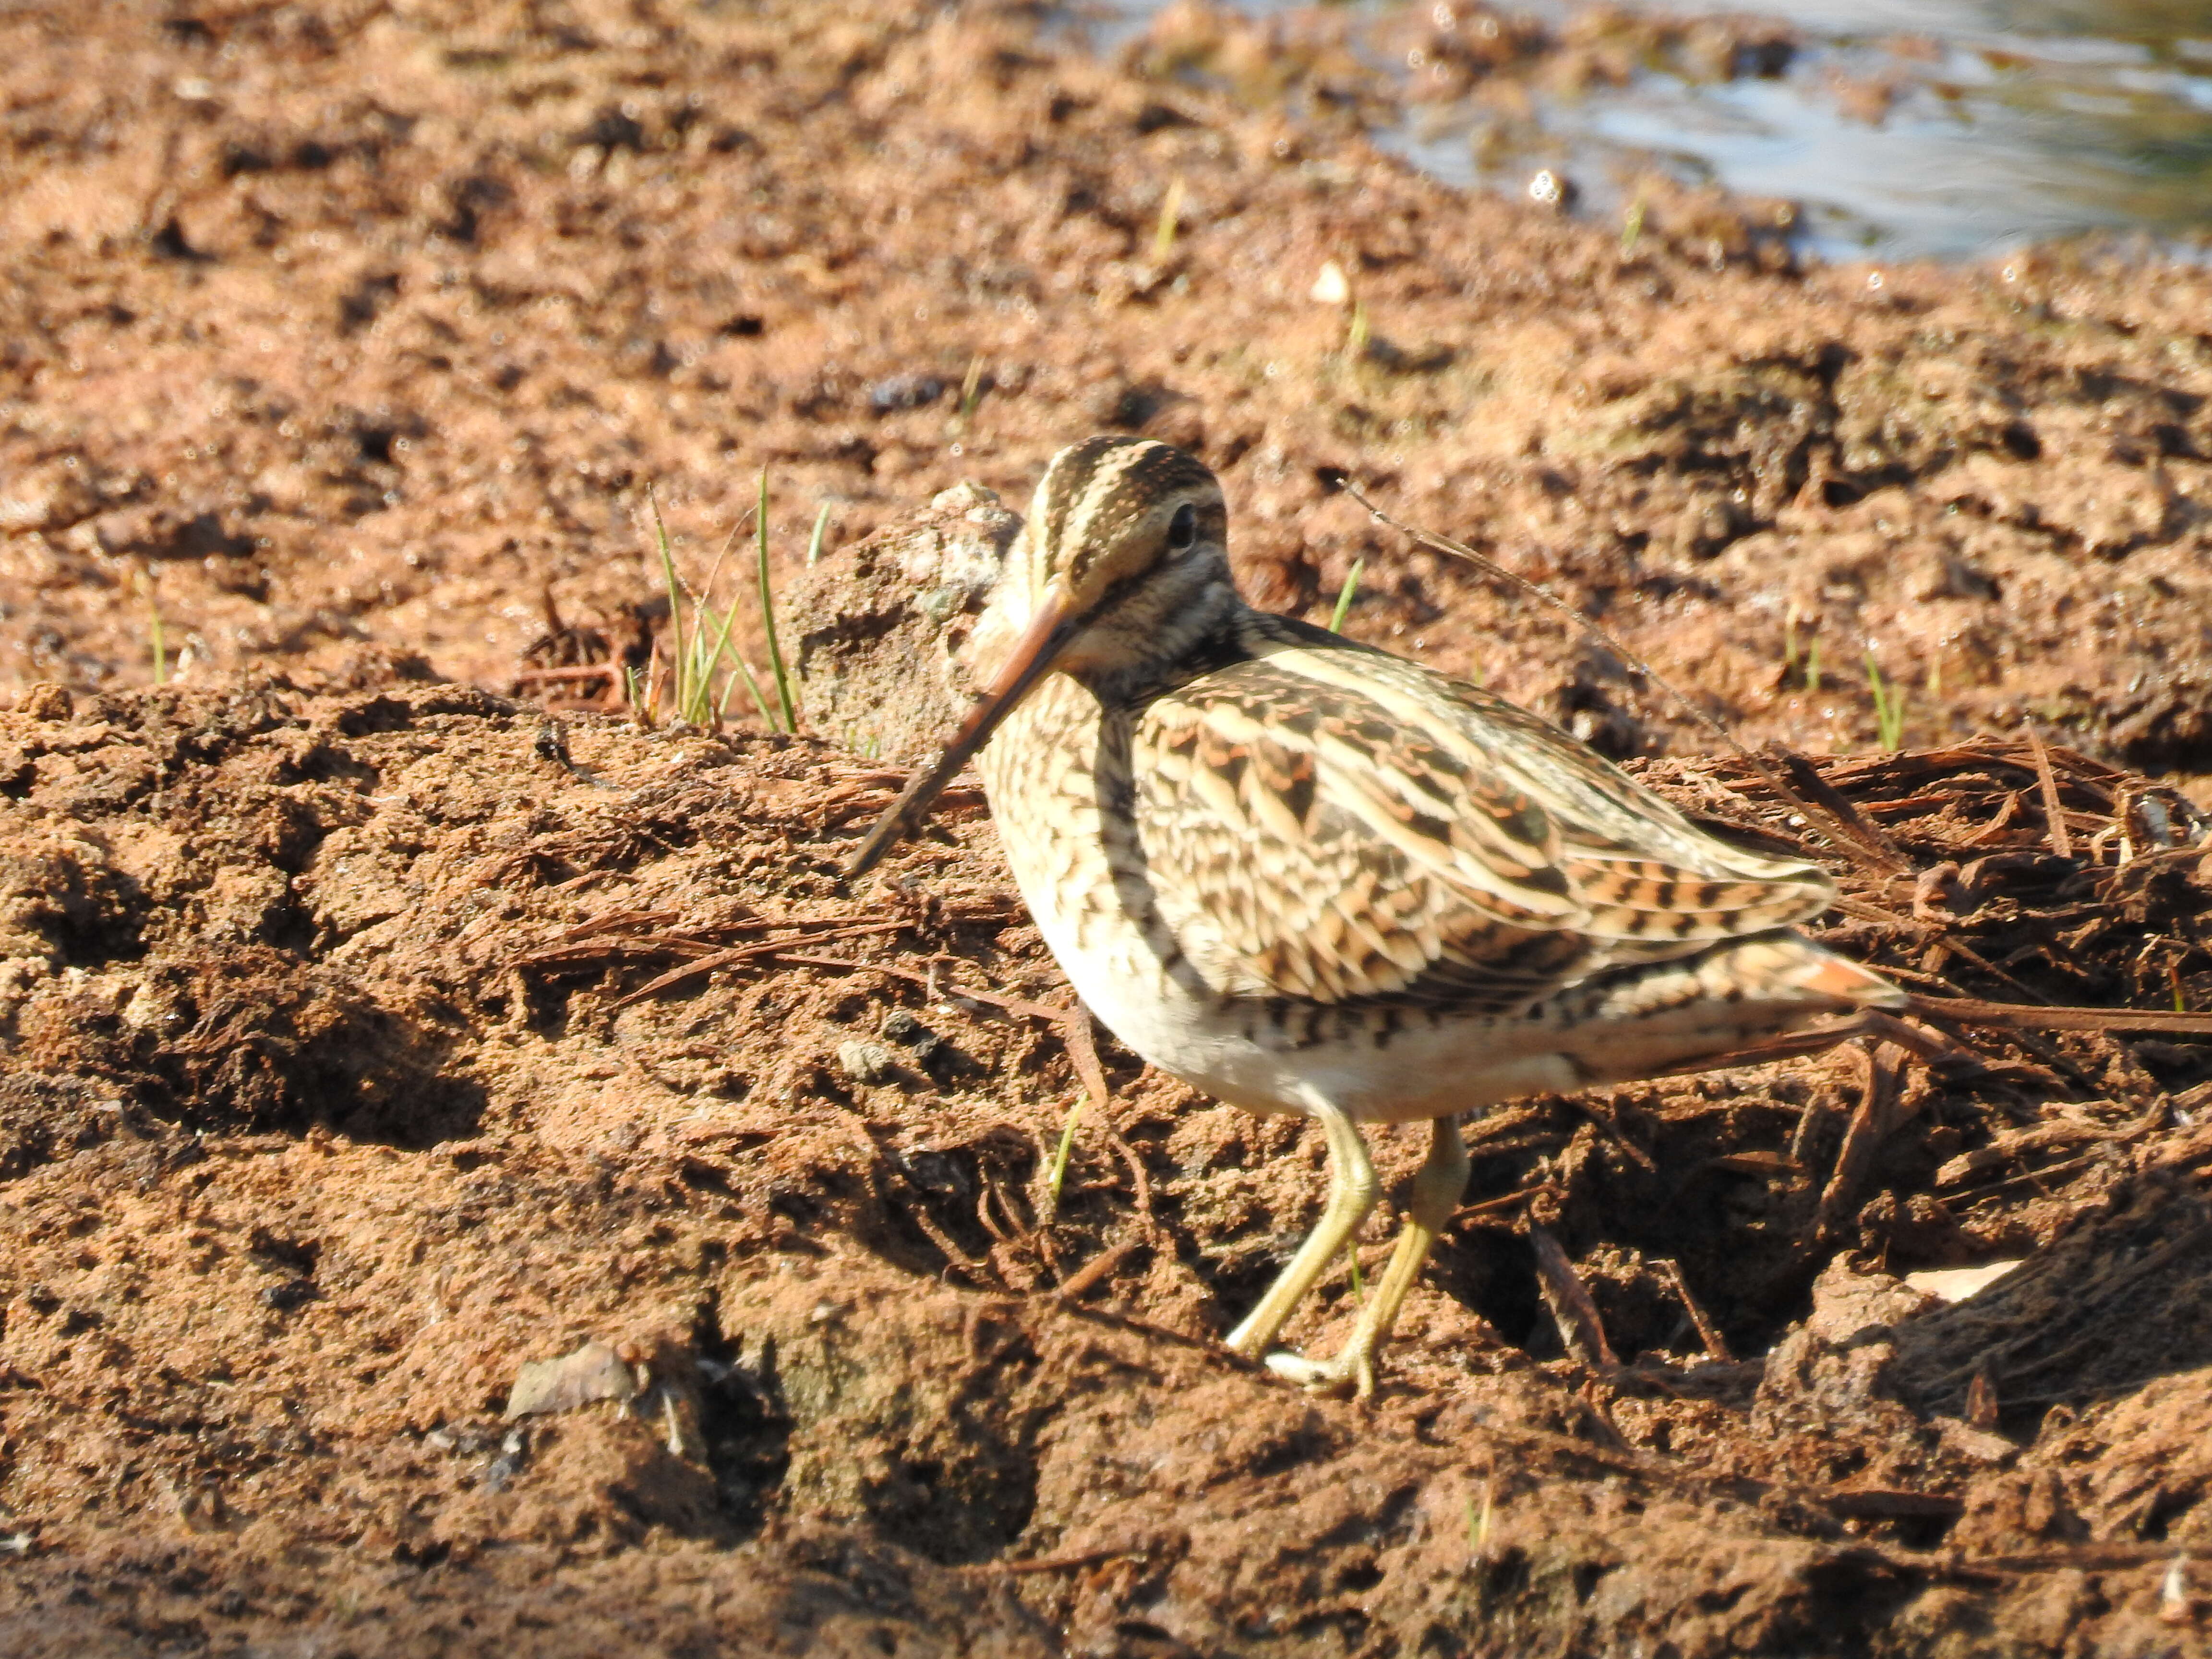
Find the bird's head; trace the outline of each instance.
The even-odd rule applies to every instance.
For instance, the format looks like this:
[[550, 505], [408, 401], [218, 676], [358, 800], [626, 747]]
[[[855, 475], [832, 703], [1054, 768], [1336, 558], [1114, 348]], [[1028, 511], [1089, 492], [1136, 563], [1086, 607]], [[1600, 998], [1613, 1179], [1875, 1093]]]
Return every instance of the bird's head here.
[[1226, 510], [1219, 483], [1201, 461], [1170, 446], [1143, 439], [1098, 435], [1065, 447], [1049, 461], [969, 653], [981, 693], [932, 769], [918, 775], [848, 861], [848, 874], [863, 873], [892, 843], [921, 823], [937, 794], [1036, 684], [1055, 670], [1085, 677], [1139, 672], [1148, 664], [1171, 659], [1232, 599], [1226, 555]]

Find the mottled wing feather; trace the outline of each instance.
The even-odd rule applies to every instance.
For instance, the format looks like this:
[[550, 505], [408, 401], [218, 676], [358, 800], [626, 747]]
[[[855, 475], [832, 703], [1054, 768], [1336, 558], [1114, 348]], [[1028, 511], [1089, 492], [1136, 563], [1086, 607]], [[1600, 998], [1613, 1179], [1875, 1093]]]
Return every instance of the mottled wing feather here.
[[1817, 867], [1762, 858], [1722, 844], [1565, 734], [1504, 701], [1399, 659], [1277, 618], [1261, 618], [1251, 658], [1209, 671], [1132, 710], [1128, 732], [1149, 896], [1194, 968], [1224, 994], [1507, 1011], [1611, 966], [1664, 959], [1807, 919], [1826, 907], [1832, 888]]

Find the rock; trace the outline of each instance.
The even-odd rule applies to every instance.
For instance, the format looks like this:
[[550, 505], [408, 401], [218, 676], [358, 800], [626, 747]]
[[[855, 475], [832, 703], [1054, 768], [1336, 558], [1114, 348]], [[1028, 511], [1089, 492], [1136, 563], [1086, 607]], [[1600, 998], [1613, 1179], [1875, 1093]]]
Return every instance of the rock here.
[[896, 1073], [896, 1063], [890, 1053], [879, 1044], [860, 1041], [848, 1041], [838, 1047], [837, 1058], [840, 1067], [853, 1081], [863, 1085], [878, 1085], [890, 1080]]
[[526, 1363], [520, 1368], [504, 1414], [509, 1422], [524, 1416], [559, 1412], [599, 1400], [629, 1401], [640, 1391], [632, 1370], [610, 1346], [593, 1338], [559, 1358]]
[[2003, 1465], [2017, 1456], [2020, 1448], [2003, 1435], [1973, 1425], [1958, 1418], [1939, 1416], [1931, 1420], [1944, 1449], [1965, 1462]]
[[922, 408], [937, 400], [945, 390], [945, 383], [937, 376], [915, 373], [893, 375], [871, 384], [866, 393], [872, 408], [878, 414]]
[[1906, 1275], [1903, 1281], [1906, 1287], [1948, 1304], [1966, 1301], [2023, 1265], [2020, 1259], [2011, 1259], [1969, 1268], [1927, 1270]]
[[969, 702], [966, 675], [958, 654], [983, 607], [1021, 522], [989, 489], [965, 483], [935, 496], [927, 509], [832, 554], [792, 586], [785, 608], [792, 662], [803, 688], [809, 724], [817, 733], [864, 757], [900, 766], [916, 766], [932, 760]]
[[1920, 1419], [1895, 1398], [1886, 1374], [1897, 1352], [1889, 1334], [1892, 1325], [1942, 1304], [1887, 1274], [1858, 1274], [1839, 1257], [1814, 1282], [1813, 1312], [1768, 1357], [1753, 1407], [1753, 1431], [1762, 1435], [1867, 1432], [1902, 1440], [1918, 1437]]
[[52, 682], [42, 681], [32, 684], [23, 694], [18, 704], [18, 712], [35, 720], [46, 722], [58, 722], [70, 720], [73, 712], [72, 699], [67, 688]]

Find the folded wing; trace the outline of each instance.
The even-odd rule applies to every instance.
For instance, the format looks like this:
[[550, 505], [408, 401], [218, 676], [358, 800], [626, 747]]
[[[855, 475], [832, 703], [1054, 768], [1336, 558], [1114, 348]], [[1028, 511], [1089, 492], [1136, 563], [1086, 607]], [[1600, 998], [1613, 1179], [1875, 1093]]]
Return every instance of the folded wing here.
[[1810, 919], [1828, 906], [1833, 886], [1817, 866], [1765, 859], [1719, 842], [1563, 732], [1490, 694], [1317, 631], [1273, 618], [1255, 653], [1153, 699], [1135, 714], [1128, 732], [1150, 895], [1199, 972], [1224, 994], [1509, 1012], [1612, 967], [1668, 959]]

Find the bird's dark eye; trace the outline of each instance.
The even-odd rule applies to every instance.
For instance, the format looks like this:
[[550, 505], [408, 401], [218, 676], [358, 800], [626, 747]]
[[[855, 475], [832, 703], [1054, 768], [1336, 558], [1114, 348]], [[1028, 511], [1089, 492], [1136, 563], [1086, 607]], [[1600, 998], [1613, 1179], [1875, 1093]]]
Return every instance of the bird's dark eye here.
[[1169, 524], [1166, 538], [1167, 544], [1171, 550], [1186, 550], [1194, 544], [1197, 532], [1195, 508], [1192, 504], [1186, 502], [1177, 507]]

